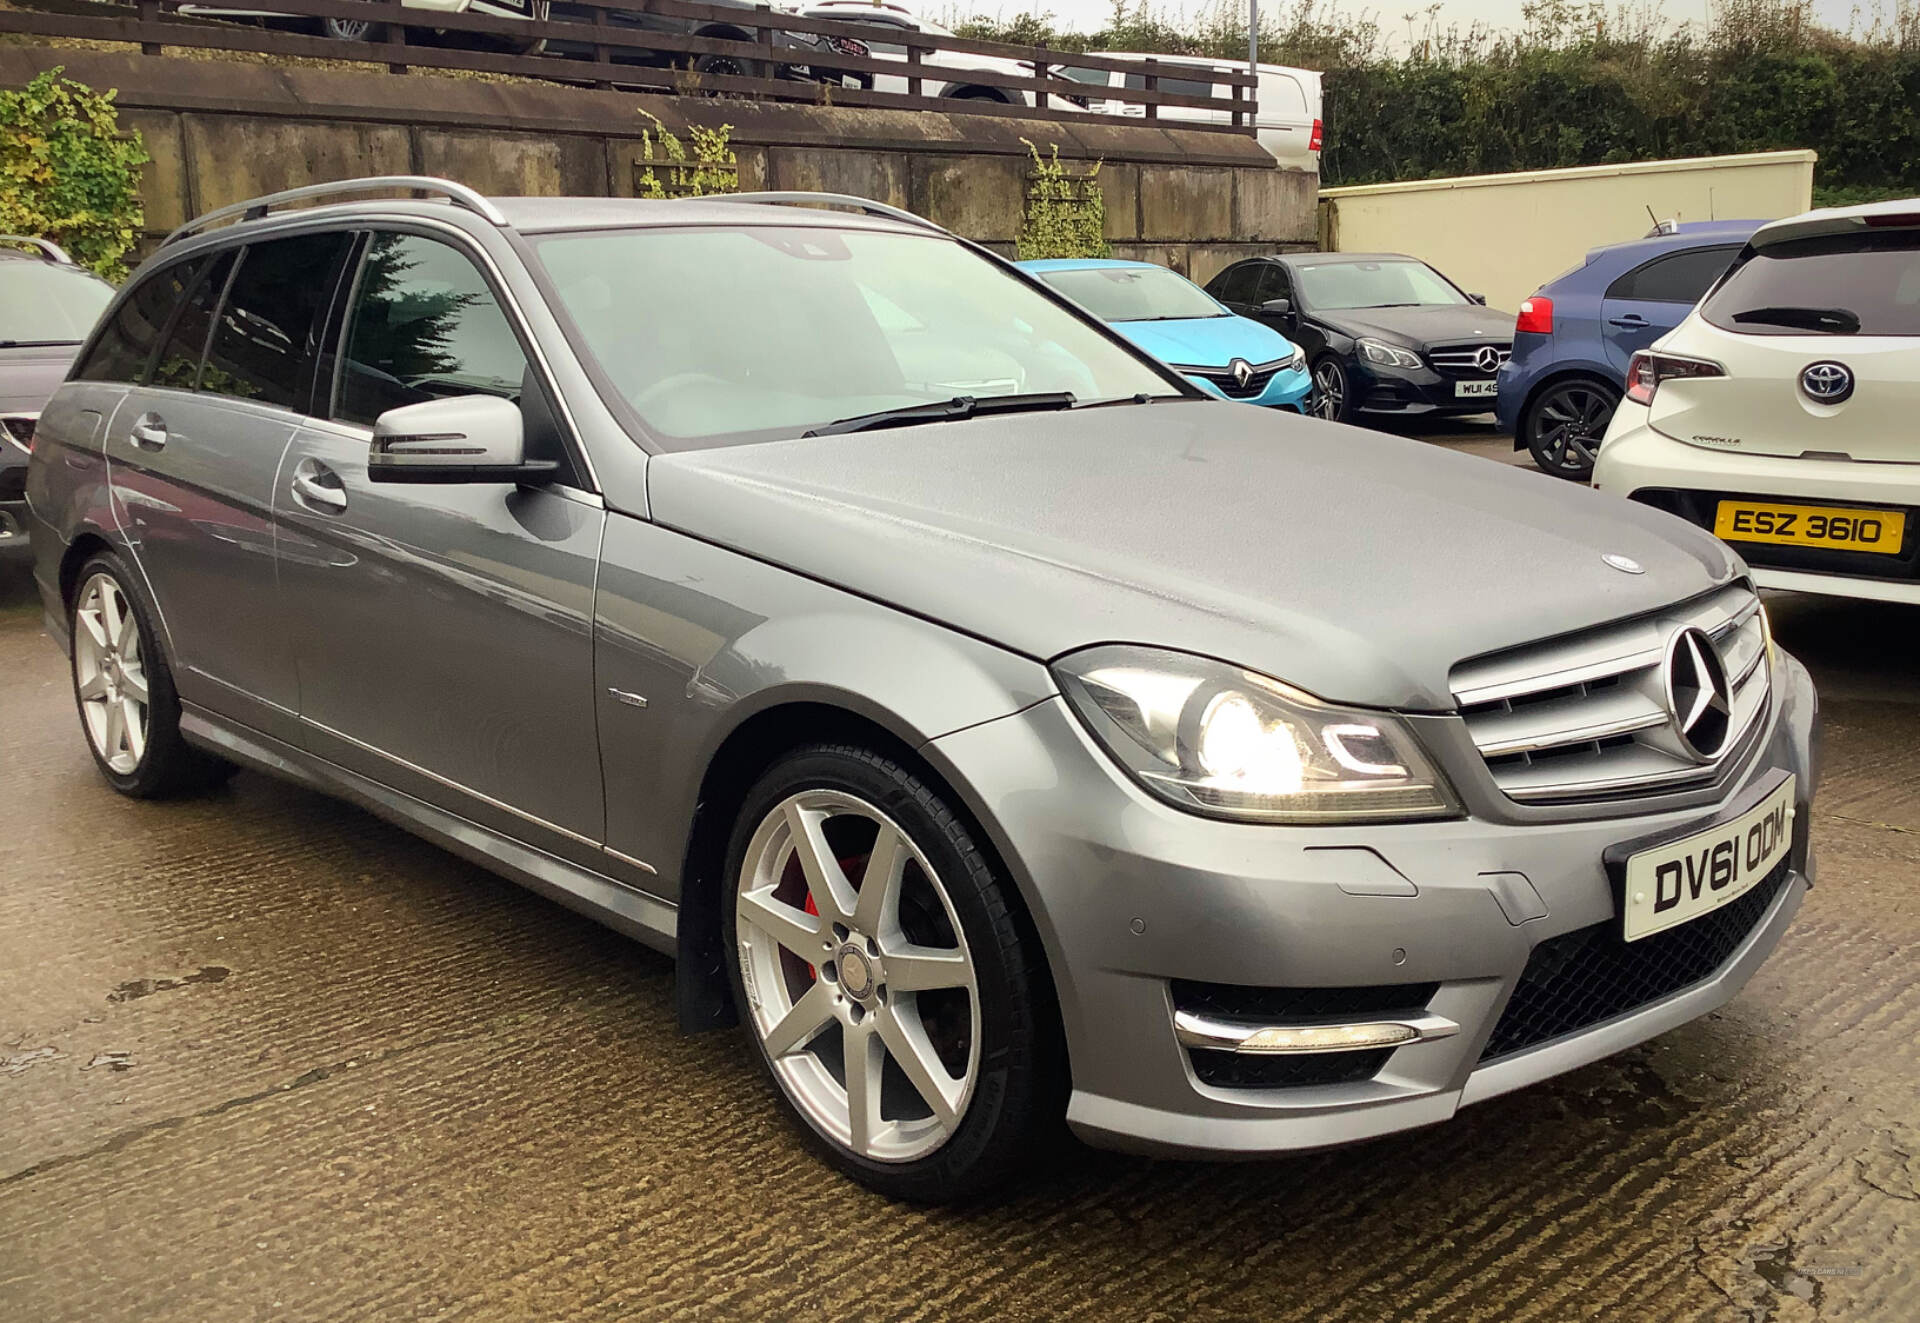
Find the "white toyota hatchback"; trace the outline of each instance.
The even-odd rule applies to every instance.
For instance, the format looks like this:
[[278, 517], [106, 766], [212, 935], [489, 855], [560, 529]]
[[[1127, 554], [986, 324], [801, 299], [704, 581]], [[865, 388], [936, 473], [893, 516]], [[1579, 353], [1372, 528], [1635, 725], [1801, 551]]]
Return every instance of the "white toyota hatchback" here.
[[1594, 471], [1593, 485], [1683, 516], [1737, 546], [1761, 586], [1920, 604], [1920, 198], [1808, 213], [1762, 227], [1688, 319], [1629, 363], [1626, 397], [1612, 419]]

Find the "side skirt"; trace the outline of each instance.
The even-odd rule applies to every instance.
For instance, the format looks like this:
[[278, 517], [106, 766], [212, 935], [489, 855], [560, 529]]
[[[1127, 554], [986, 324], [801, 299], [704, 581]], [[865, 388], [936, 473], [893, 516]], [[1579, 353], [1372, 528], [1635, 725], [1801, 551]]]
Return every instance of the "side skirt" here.
[[565, 861], [260, 733], [230, 722], [200, 707], [183, 704], [181, 731], [190, 742], [237, 763], [353, 803], [409, 831], [669, 956], [677, 951], [677, 907], [667, 902], [638, 892], [610, 878]]

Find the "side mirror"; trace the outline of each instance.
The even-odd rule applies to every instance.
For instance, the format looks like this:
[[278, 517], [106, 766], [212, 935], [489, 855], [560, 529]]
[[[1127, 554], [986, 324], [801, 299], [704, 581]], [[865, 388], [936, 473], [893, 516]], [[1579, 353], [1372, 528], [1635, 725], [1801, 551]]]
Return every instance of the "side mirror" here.
[[1480, 293], [1469, 293], [1467, 296], [1472, 304], [1483, 306], [1487, 305], [1487, 299], [1485, 295]]
[[1293, 315], [1293, 306], [1289, 298], [1275, 298], [1263, 302], [1260, 306], [1260, 311], [1266, 314], [1283, 317]]
[[549, 480], [557, 468], [556, 462], [525, 460], [523, 422], [519, 407], [506, 399], [489, 395], [466, 395], [434, 399], [389, 410], [376, 418], [368, 461], [368, 479], [377, 482], [416, 483], [538, 483]]

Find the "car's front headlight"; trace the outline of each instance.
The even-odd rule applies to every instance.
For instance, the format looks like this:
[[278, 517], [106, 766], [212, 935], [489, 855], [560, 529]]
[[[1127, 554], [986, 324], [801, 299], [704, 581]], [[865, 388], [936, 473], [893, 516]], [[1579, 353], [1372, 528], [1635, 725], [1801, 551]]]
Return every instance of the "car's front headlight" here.
[[1371, 337], [1361, 337], [1356, 342], [1357, 351], [1370, 362], [1402, 368], [1416, 369], [1422, 366], [1420, 358], [1411, 351]]
[[1275, 823], [1345, 823], [1455, 816], [1460, 810], [1444, 782], [1400, 722], [1388, 714], [1331, 706], [1276, 680], [1210, 659], [1145, 647], [1102, 645], [1062, 657], [1052, 665], [1071, 706], [1106, 751], [1147, 790], [1184, 809], [1221, 817]]
[[1293, 350], [1292, 356], [1287, 365], [1287, 371], [1304, 371], [1307, 366], [1307, 360], [1303, 349], [1297, 346]]

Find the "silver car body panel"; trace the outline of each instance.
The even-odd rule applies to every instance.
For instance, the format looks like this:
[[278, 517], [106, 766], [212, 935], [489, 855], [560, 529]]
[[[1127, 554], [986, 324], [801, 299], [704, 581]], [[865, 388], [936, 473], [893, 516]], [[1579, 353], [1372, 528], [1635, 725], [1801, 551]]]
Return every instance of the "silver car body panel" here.
[[[168, 256], [318, 227], [419, 229], [459, 244], [496, 285], [581, 452], [583, 488], [395, 487], [365, 480], [365, 430], [160, 391], [70, 381], [46, 407], [28, 489], [38, 580], [56, 638], [65, 638], [62, 577], [96, 541], [128, 557], [183, 668], [187, 738], [253, 766], [338, 794], [665, 951], [684, 939], [689, 855], [706, 769], [761, 718], [805, 706], [859, 718], [920, 753], [977, 821], [1026, 901], [1059, 994], [1074, 1082], [1070, 1122], [1092, 1141], [1180, 1154], [1261, 1153], [1316, 1146], [1444, 1119], [1458, 1106], [1563, 1070], [1695, 1016], [1733, 994], [1779, 937], [1806, 879], [1793, 877], [1733, 959], [1703, 982], [1582, 1032], [1479, 1067], [1478, 1056], [1533, 946], [1615, 913], [1602, 854], [1622, 842], [1710, 821], [1770, 777], [1792, 772], [1811, 795], [1813, 694], [1803, 668], [1782, 656], [1754, 732], [1705, 780], [1670, 793], [1570, 805], [1520, 804], [1502, 792], [1449, 692], [1459, 663], [1629, 619], [1653, 618], [1742, 579], [1743, 566], [1720, 542], [1660, 513], [1386, 436], [1226, 404], [1185, 402], [1021, 416], [662, 455], [624, 429], [555, 318], [523, 233], [633, 223], [893, 226], [886, 220], [714, 203], [502, 201], [509, 228], [436, 202], [368, 202], [290, 213], [178, 240]], [[1336, 701], [1396, 708], [1460, 797], [1462, 818], [1396, 826], [1282, 827], [1201, 819], [1149, 796], [1115, 767], [1065, 705], [1046, 662], [1102, 641], [1147, 644], [1223, 657]], [[1426, 1014], [1460, 1029], [1400, 1046], [1373, 1080], [1293, 1089], [1229, 1089], [1200, 1083], [1174, 1029], [1171, 978], [1264, 986], [1439, 982]], [[293, 468], [310, 458], [341, 476], [345, 511], [315, 511], [292, 497]], [[135, 455], [126, 434], [142, 408], [160, 403], [190, 441]], [[1639, 562], [1640, 575], [1609, 567], [1603, 553]]]

